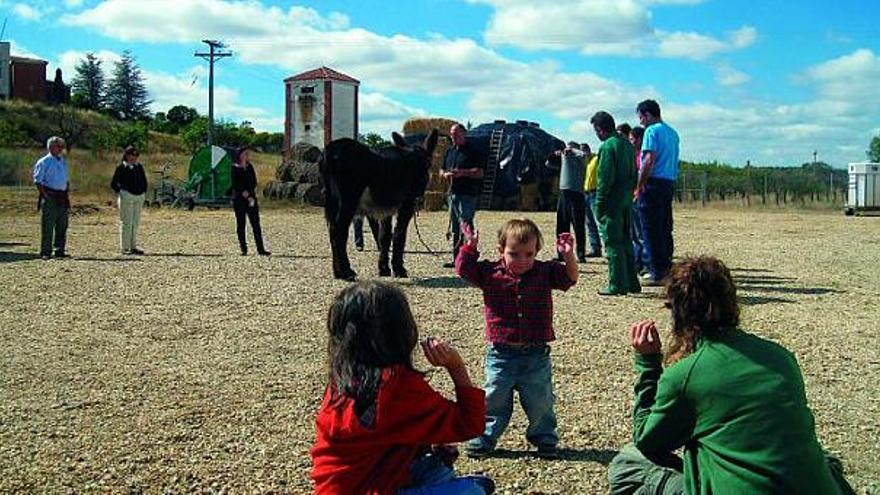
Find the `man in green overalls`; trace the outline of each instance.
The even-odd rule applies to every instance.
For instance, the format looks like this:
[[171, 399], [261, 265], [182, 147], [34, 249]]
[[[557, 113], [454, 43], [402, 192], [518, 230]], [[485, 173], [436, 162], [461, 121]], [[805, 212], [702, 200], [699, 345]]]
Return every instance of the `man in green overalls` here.
[[608, 261], [609, 279], [608, 286], [598, 291], [599, 295], [610, 296], [642, 292], [637, 276], [630, 232], [632, 217], [633, 191], [637, 180], [633, 147], [628, 141], [617, 134], [613, 117], [605, 111], [599, 111], [591, 118], [590, 122], [602, 144], [598, 152], [598, 182], [595, 203], [596, 216], [600, 226], [600, 233], [606, 246], [606, 253]]

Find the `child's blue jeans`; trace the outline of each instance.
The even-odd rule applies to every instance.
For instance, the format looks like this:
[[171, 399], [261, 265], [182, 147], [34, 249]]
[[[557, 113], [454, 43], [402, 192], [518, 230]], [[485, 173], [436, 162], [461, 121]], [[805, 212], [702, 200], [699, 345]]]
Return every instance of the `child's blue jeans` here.
[[485, 386], [487, 411], [486, 416], [486, 426], [482, 436], [471, 441], [468, 446], [472, 449], [494, 449], [499, 438], [505, 430], [510, 420], [513, 407], [513, 390], [518, 392], [520, 401], [529, 423], [526, 433], [528, 441], [538, 447], [555, 447], [558, 442], [557, 421], [554, 408], [555, 398], [553, 391], [550, 351], [549, 345], [540, 343], [523, 346], [496, 344], [487, 347], [485, 366], [486, 382]]
[[484, 476], [469, 476], [457, 477], [453, 469], [445, 464], [435, 455], [428, 453], [414, 461], [410, 469], [411, 477], [411, 483], [409, 487], [398, 490], [398, 495], [452, 495], [456, 494], [469, 495], [482, 495], [491, 494], [494, 490], [494, 483], [488, 478]]

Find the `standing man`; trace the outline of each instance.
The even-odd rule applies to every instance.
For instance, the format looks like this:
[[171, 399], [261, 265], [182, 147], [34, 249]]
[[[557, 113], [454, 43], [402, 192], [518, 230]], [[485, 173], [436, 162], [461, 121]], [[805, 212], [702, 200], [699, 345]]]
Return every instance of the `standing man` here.
[[448, 200], [449, 204], [450, 221], [453, 238], [453, 254], [452, 261], [444, 264], [445, 268], [455, 268], [454, 260], [463, 241], [460, 225], [463, 221], [474, 231], [474, 218], [478, 200], [482, 185], [483, 171], [485, 164], [485, 157], [474, 147], [467, 142], [464, 127], [459, 124], [453, 124], [450, 129], [449, 134], [453, 145], [447, 150], [440, 175], [452, 181]]
[[41, 221], [41, 244], [40, 255], [43, 260], [51, 260], [54, 245], [54, 258], [68, 258], [66, 251], [66, 238], [70, 205], [69, 196], [69, 176], [67, 166], [63, 156], [66, 142], [60, 137], [54, 136], [47, 140], [48, 153], [37, 161], [33, 168], [33, 181], [39, 192], [38, 209], [42, 208]]
[[[586, 250], [584, 180], [586, 164], [584, 158], [584, 152], [579, 144], [575, 142], [569, 142], [565, 149], [554, 151], [554, 154], [561, 157], [561, 163], [558, 204], [557, 203], [556, 231], [557, 237], [564, 232], [570, 232], [573, 223], [576, 241], [575, 247], [579, 263], [586, 263]], [[558, 258], [562, 261], [562, 253], [558, 253]]]
[[674, 248], [672, 232], [673, 226], [672, 201], [679, 168], [679, 137], [676, 131], [662, 120], [660, 106], [656, 101], [648, 99], [639, 103], [636, 110], [640, 123], [645, 129], [642, 145], [641, 158], [641, 168], [637, 187], [634, 192], [637, 210], [641, 219], [644, 247], [650, 260], [648, 270], [643, 279], [646, 286], [658, 286], [670, 270]]
[[605, 245], [608, 261], [609, 279], [607, 287], [598, 291], [599, 295], [606, 296], [622, 295], [641, 292], [641, 288], [637, 277], [631, 241], [632, 192], [637, 178], [634, 166], [634, 151], [628, 140], [621, 137], [616, 131], [613, 117], [605, 111], [599, 111], [590, 120], [597, 136], [602, 142], [598, 152], [598, 181], [595, 204], [595, 211]]
[[[637, 274], [642, 275], [648, 272], [648, 267], [650, 261], [644, 248], [644, 244], [642, 234], [642, 223], [638, 212], [634, 207], [632, 218], [633, 227], [632, 232], [633, 245]], [[641, 170], [641, 154], [644, 131], [644, 127], [638, 126], [630, 130], [628, 138], [634, 149], [635, 155], [635, 166], [637, 173]]]
[[597, 184], [598, 154], [594, 154], [587, 143], [582, 143], [582, 150], [585, 150], [585, 159], [587, 164], [586, 171], [586, 176], [584, 185], [585, 193], [585, 214], [587, 234], [591, 248], [589, 253], [585, 254], [587, 258], [602, 256], [602, 246], [597, 221], [595, 215], [595, 200]]

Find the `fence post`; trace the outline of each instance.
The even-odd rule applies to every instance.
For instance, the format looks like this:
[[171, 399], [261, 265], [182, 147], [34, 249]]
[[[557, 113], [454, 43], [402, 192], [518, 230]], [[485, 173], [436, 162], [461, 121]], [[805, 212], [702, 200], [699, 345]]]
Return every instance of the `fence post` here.
[[708, 171], [703, 171], [701, 183], [701, 204], [705, 208], [707, 200], [707, 189], [708, 175]]
[[829, 202], [833, 201], [832, 197], [834, 192], [833, 189], [834, 189], [833, 182], [833, 170], [829, 171], [829, 195], [828, 193]]
[[681, 203], [686, 203], [688, 193], [687, 184], [687, 178], [688, 172], [684, 172], [681, 176], [682, 176], [682, 190]]

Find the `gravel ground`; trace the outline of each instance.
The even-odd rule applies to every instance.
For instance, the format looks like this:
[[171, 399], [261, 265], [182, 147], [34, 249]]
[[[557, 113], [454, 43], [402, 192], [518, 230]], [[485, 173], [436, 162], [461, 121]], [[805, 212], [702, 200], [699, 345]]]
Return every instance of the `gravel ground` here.
[[[314, 415], [325, 383], [325, 315], [329, 300], [344, 284], [331, 278], [329, 247], [319, 209], [269, 209], [262, 214], [271, 258], [238, 256], [231, 211], [146, 211], [140, 230], [145, 258], [118, 256], [114, 210], [73, 217], [69, 234], [70, 260], [44, 262], [34, 257], [39, 245], [38, 218], [32, 214], [0, 213], [0, 284], [4, 289], [0, 325], [0, 492], [307, 492]], [[860, 493], [880, 493], [880, 359], [871, 335], [880, 317], [876, 299], [880, 285], [880, 218], [847, 218], [837, 213], [680, 209], [676, 213], [677, 253], [716, 254], [731, 267], [739, 283], [745, 328], [791, 348], [801, 363], [821, 443], [843, 459], [850, 479]], [[669, 323], [655, 289], [636, 297], [601, 299], [594, 292], [606, 281], [604, 260], [583, 266], [579, 285], [555, 296], [554, 374], [563, 451], [562, 460], [540, 461], [528, 454], [523, 413], [519, 409], [501, 442], [502, 457], [479, 461], [461, 459], [460, 472], [486, 471], [497, 479], [500, 493], [604, 493], [606, 463], [629, 437], [632, 375], [625, 331], [628, 323], [647, 316]], [[412, 278], [399, 281], [408, 295], [423, 334], [450, 337], [462, 351], [476, 381], [482, 381], [482, 317], [479, 291], [463, 283], [434, 256], [411, 234], [407, 262]], [[444, 246], [445, 213], [428, 213], [417, 218], [426, 243], [436, 250]], [[352, 252], [353, 268], [364, 277], [376, 276], [375, 251]], [[477, 221], [489, 238], [510, 213], [479, 213]], [[553, 214], [531, 214], [546, 233], [553, 233]], [[445, 372], [428, 373], [437, 388], [452, 390]], [[417, 367], [429, 368], [418, 355]]]

